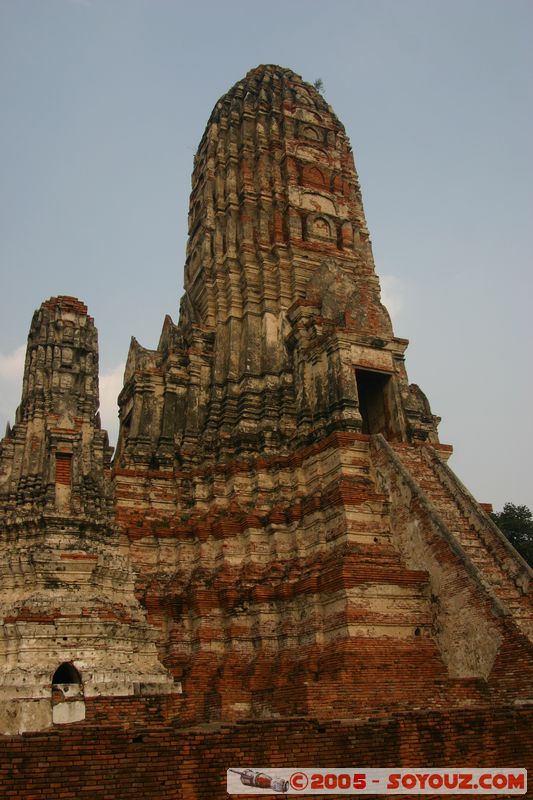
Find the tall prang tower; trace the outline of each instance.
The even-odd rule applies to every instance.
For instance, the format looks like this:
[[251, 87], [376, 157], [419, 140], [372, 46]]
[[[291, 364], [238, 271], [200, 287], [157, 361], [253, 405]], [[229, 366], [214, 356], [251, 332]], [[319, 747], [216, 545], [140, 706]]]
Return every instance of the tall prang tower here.
[[132, 340], [120, 402], [121, 426], [114, 470], [117, 521], [132, 541], [132, 555], [141, 566], [139, 582], [152, 621], [159, 631], [163, 662], [185, 685], [184, 719], [200, 721], [303, 714], [333, 717], [378, 710], [386, 692], [391, 709], [483, 703], [490, 692], [524, 692], [522, 681], [507, 665], [508, 647], [530, 647], [531, 609], [527, 595], [531, 572], [444, 463], [452, 449], [439, 444], [436, 419], [419, 387], [409, 384], [403, 360], [408, 341], [395, 337], [387, 311], [383, 307], [351, 149], [344, 128], [319, 93], [290, 70], [263, 65], [251, 71], [215, 105], [194, 160], [184, 292], [178, 324], [166, 317], [158, 348], [151, 352]]
[[[190, 204], [185, 289], [178, 326], [166, 320], [157, 352], [149, 352], [133, 341], [126, 372], [128, 391], [121, 401], [122, 427], [116, 463], [130, 462], [167, 468], [191, 459], [248, 454], [288, 452], [296, 442], [315, 441], [334, 430], [381, 431], [398, 441], [419, 438], [437, 441], [435, 419], [418, 387], [409, 387], [402, 362], [407, 341], [394, 337], [387, 310], [383, 308], [351, 148], [343, 128], [321, 96], [293, 73], [274, 67], [261, 67], [251, 72], [217, 103], [195, 157]], [[142, 374], [143, 388], [131, 402], [130, 393]]]

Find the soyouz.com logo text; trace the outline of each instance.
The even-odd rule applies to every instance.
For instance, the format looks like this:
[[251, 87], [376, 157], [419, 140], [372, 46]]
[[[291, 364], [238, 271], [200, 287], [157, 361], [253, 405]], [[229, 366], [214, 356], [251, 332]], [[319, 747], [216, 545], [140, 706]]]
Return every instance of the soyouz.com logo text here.
[[321, 795], [333, 794], [362, 795], [369, 794], [422, 795], [484, 795], [504, 792], [508, 795], [524, 795], [527, 790], [527, 771], [522, 768], [412, 768], [390, 769], [266, 768], [232, 767], [227, 770], [227, 794], [250, 795], [254, 794]]

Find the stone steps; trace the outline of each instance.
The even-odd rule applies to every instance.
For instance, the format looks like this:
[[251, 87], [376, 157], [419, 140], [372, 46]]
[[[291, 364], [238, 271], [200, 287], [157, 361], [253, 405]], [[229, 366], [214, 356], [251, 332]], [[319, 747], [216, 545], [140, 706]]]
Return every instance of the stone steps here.
[[531, 614], [529, 599], [521, 593], [508, 574], [500, 565], [493, 552], [488, 547], [463, 513], [449, 488], [441, 481], [434, 468], [425, 458], [421, 448], [403, 444], [394, 444], [393, 448], [400, 459], [434, 507], [446, 525], [450, 533], [454, 536], [479, 572], [485, 584], [514, 615], [520, 618], [528, 618]]

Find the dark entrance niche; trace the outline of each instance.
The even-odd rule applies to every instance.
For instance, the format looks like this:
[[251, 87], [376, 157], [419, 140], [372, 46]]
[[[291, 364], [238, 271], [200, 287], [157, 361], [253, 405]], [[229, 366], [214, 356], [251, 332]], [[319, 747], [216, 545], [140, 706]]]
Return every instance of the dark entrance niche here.
[[68, 724], [84, 720], [86, 713], [83, 686], [80, 674], [71, 662], [63, 662], [56, 670], [52, 678], [51, 704], [52, 710], [52, 721], [54, 725]]
[[359, 402], [359, 409], [362, 419], [362, 432], [366, 434], [375, 434], [380, 433], [390, 440], [396, 438], [394, 428], [393, 399], [391, 374], [357, 368], [356, 373], [356, 378]]
[[74, 666], [68, 662], [63, 662], [56, 670], [52, 679], [52, 684], [81, 684], [81, 676]]

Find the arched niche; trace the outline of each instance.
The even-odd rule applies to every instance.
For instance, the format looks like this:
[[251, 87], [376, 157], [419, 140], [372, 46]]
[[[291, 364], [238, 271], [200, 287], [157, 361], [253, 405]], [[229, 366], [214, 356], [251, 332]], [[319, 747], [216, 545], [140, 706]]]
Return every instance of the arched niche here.
[[68, 724], [84, 720], [86, 711], [81, 674], [71, 662], [63, 662], [57, 668], [52, 677], [52, 720], [54, 724]]
[[300, 127], [300, 135], [305, 138], [317, 142], [322, 142], [323, 138], [319, 129], [311, 125], [307, 124]]
[[303, 165], [301, 172], [301, 181], [303, 186], [308, 187], [320, 188], [322, 189], [327, 188], [326, 178], [323, 171], [314, 165]]
[[328, 241], [332, 241], [334, 237], [333, 234], [333, 227], [329, 220], [320, 215], [310, 215], [307, 222], [308, 236], [308, 240]]
[[77, 684], [81, 685], [81, 675], [71, 662], [62, 662], [56, 670], [52, 678], [52, 685], [57, 684]]

